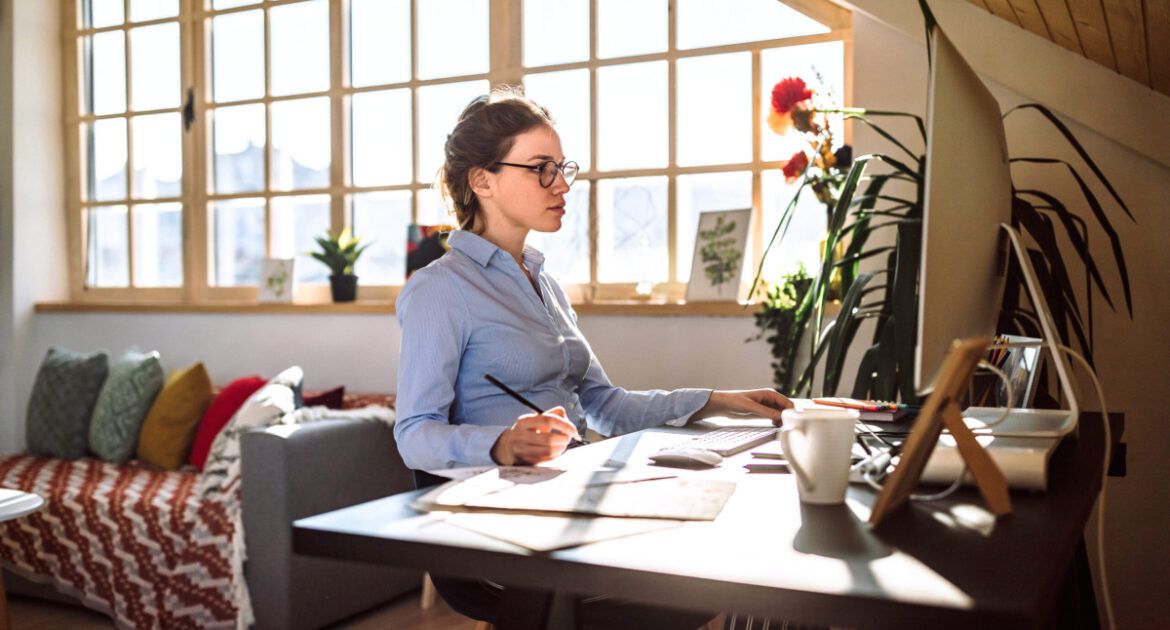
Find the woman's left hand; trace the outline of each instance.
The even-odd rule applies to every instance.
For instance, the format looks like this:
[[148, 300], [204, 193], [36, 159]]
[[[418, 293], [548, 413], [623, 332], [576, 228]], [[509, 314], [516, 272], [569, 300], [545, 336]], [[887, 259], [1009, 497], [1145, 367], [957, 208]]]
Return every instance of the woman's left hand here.
[[781, 422], [781, 412], [794, 406], [788, 398], [772, 389], [754, 389], [752, 390], [717, 390], [712, 392], [707, 404], [698, 411], [692, 418], [697, 419], [721, 415], [751, 415], [771, 419], [774, 425], [779, 426]]

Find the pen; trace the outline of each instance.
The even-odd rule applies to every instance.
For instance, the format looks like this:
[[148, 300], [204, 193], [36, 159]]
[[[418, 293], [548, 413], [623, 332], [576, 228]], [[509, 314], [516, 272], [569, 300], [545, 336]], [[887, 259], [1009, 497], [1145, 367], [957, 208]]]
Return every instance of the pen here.
[[[540, 408], [517, 392], [513, 390], [502, 382], [493, 376], [485, 373], [484, 378], [498, 388], [522, 404], [533, 410], [537, 413], [542, 415], [546, 412]], [[569, 436], [571, 441], [577, 442], [583, 444], [587, 443], [583, 439], [578, 436]]]

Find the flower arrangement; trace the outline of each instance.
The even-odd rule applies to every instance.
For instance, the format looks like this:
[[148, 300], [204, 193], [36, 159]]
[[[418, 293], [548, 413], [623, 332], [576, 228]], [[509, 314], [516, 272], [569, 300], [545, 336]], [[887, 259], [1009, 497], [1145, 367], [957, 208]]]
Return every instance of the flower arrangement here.
[[[786, 180], [798, 185], [763, 253], [763, 259], [784, 236], [803, 192], [810, 187], [829, 211], [822, 259], [807, 286], [797, 277], [784, 279], [780, 287], [766, 290], [757, 325], [773, 346], [776, 385], [792, 395], [810, 395], [819, 366], [822, 395], [836, 395], [851, 347], [856, 341], [865, 345], [850, 396], [860, 398], [917, 402], [913, 386], [915, 337], [924, 209], [926, 125], [921, 116], [905, 112], [819, 107], [813, 90], [797, 77], [786, 77], [774, 86], [768, 124], [775, 133], [804, 133], [812, 152], [799, 151], [783, 165]], [[1111, 308], [1115, 306], [1088, 246], [1087, 232], [1092, 224], [1076, 214], [1074, 207], [1051, 194], [1018, 184], [1013, 185], [1012, 222], [1030, 242], [1029, 254], [1042, 282], [1062, 343], [1077, 347], [1093, 363], [1093, 287]], [[1103, 205], [1074, 164], [1045, 156], [1010, 157], [1010, 161], [1048, 165], [1072, 174], [1095, 223], [1113, 242], [1112, 258], [1121, 282], [1125, 304], [1132, 318], [1132, 297], [1124, 253]], [[1009, 262], [1004, 300], [1001, 306], [999, 331], [1041, 337], [1034, 314], [1020, 300], [1023, 279], [1018, 265]], [[890, 144], [893, 151], [854, 157], [847, 144], [836, 147], [828, 122], [830, 114], [861, 123]], [[1130, 220], [1134, 215], [1069, 129], [1045, 106], [1027, 102], [1004, 113], [1005, 118], [1019, 112], [1038, 112], [1058, 131]], [[877, 117], [904, 117], [914, 121], [918, 137], [906, 143], [874, 122]], [[1070, 271], [1083, 271], [1088, 281], [1084, 299], [1073, 289]], [[801, 340], [809, 344], [809, 364], [797, 370], [794, 360]], [[871, 342], [857, 339], [862, 321], [874, 322]], [[921, 4], [929, 37], [936, 23], [926, 4]], [[840, 298], [836, 319], [826, 322], [826, 305]], [[751, 288], [754, 296], [764, 264], [762, 259]], [[1057, 239], [1061, 229], [1068, 245]]]

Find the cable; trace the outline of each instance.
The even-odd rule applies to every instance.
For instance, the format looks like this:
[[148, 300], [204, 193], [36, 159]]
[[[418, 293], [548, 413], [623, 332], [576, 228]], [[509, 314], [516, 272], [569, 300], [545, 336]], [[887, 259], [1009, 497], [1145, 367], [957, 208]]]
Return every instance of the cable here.
[[1112, 439], [1105, 397], [1099, 381], [1092, 367], [1084, 357], [1071, 348], [1062, 344], [1055, 344], [1063, 351], [1077, 360], [1087, 373], [1092, 381], [1101, 405], [1101, 412], [1105, 443], [1102, 470], [1101, 488], [1098, 497], [1098, 515], [1097, 538], [1098, 569], [1101, 580], [1101, 591], [1106, 613], [1108, 630], [1112, 630], [1116, 628], [1106, 569], [1106, 559], [1104, 543], [1104, 532], [1106, 505], [1106, 488], [1109, 466], [1111, 459]]

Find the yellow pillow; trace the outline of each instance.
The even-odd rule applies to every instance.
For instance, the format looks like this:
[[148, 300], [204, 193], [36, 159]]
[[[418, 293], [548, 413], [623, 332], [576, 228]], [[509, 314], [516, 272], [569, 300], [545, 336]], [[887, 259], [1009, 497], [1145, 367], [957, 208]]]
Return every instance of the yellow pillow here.
[[201, 362], [172, 373], [157, 396], [144, 421], [139, 435], [137, 457], [145, 463], [167, 470], [177, 470], [185, 459], [203, 414], [212, 397], [212, 387], [209, 374]]

